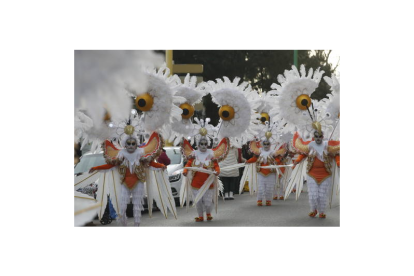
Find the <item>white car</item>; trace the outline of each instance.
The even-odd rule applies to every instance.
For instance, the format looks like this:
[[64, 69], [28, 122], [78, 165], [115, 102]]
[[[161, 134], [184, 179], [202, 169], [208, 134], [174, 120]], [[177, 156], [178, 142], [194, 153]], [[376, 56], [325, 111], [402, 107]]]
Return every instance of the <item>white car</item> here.
[[164, 147], [164, 151], [165, 150], [167, 155], [170, 159], [171, 163], [167, 166], [167, 170], [172, 191], [172, 193], [177, 204], [179, 201], [179, 196], [182, 180], [182, 172], [184, 165], [184, 161], [183, 157], [181, 153], [181, 147]]

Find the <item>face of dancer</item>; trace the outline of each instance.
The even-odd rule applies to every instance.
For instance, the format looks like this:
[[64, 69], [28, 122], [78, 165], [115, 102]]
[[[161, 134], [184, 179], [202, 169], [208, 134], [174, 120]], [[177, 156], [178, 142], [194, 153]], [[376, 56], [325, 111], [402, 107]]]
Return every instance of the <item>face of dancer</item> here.
[[203, 139], [199, 142], [199, 147], [198, 145], [200, 152], [206, 152], [207, 148], [207, 140]]
[[270, 142], [268, 141], [264, 141], [263, 143], [263, 147], [265, 151], [269, 151], [270, 149]]
[[134, 138], [130, 138], [128, 139], [127, 140], [125, 146], [128, 153], [134, 153], [137, 148], [138, 147], [137, 142]]
[[314, 134], [314, 140], [318, 145], [322, 143], [323, 139], [323, 134], [319, 134], [318, 131], [315, 131]]

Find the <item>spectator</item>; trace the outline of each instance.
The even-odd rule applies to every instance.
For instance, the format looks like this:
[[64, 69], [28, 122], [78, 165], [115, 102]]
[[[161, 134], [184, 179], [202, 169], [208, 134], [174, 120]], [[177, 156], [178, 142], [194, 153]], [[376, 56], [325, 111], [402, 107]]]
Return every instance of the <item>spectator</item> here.
[[167, 154], [166, 153], [165, 149], [162, 149], [162, 153], [161, 154], [157, 160], [157, 162], [166, 165], [164, 166], [168, 166], [171, 162], [171, 161]]
[[[235, 168], [230, 170], [221, 170], [219, 177], [223, 184], [224, 188], [224, 199], [227, 200], [229, 199], [232, 200], [234, 199], [233, 195], [235, 194], [238, 188], [239, 176], [239, 168]], [[219, 163], [219, 167], [225, 167], [245, 162], [241, 155], [241, 150], [234, 147], [231, 147], [228, 154], [224, 160]]]

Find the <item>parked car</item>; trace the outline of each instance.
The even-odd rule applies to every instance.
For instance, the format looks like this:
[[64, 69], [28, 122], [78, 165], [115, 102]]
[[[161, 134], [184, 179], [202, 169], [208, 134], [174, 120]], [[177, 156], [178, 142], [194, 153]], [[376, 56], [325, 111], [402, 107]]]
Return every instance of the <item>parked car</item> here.
[[181, 152], [181, 148], [179, 147], [164, 147], [165, 150], [167, 155], [170, 159], [171, 163], [167, 166], [167, 170], [171, 187], [172, 193], [176, 202], [176, 205], [179, 205], [179, 197], [182, 180], [182, 170], [184, 166], [184, 159]]
[[101, 153], [87, 153], [83, 155], [80, 157], [80, 161], [75, 166], [74, 172], [75, 176], [76, 176], [89, 171], [92, 167], [98, 166], [106, 164], [105, 160], [103, 156], [103, 152], [99, 152]]

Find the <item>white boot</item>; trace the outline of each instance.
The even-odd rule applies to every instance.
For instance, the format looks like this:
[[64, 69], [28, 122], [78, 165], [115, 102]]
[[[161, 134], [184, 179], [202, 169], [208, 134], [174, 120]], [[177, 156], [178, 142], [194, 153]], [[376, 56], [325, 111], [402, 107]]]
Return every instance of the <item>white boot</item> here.
[[228, 199], [229, 195], [228, 193], [225, 193], [225, 197], [223, 198]]
[[233, 192], [230, 192], [229, 194], [229, 198], [232, 199], [234, 199], [233, 194]]

